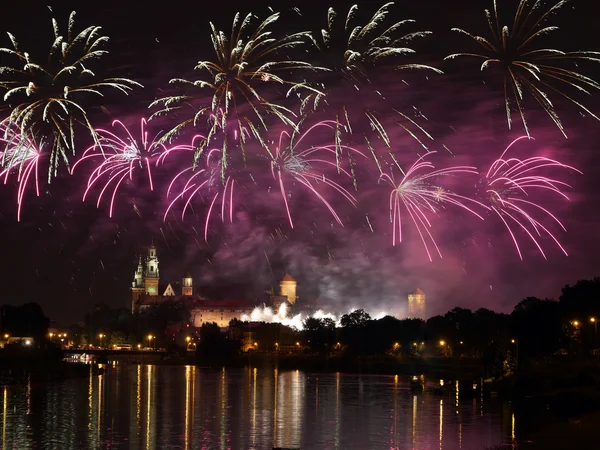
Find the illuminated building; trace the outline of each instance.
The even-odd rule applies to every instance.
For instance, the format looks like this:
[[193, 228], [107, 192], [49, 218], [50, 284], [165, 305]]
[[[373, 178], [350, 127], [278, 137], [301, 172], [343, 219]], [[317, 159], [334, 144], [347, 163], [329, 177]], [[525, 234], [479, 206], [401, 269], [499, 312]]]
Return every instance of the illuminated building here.
[[193, 282], [191, 274], [188, 272], [182, 281], [182, 295], [185, 296], [189, 296], [193, 295], [193, 289], [192, 282]]
[[426, 297], [423, 291], [417, 288], [416, 292], [408, 295], [408, 318], [414, 318], [425, 319], [425, 312], [426, 314], [425, 303]]
[[[198, 295], [194, 288], [192, 275], [188, 272], [182, 279], [180, 283], [170, 283], [159, 288], [159, 263], [156, 246], [150, 245], [147, 256], [139, 258], [138, 264], [131, 287], [132, 297], [132, 312], [136, 313], [168, 301], [184, 301], [189, 308], [191, 316], [191, 326], [200, 327], [205, 323], [215, 323], [221, 328], [227, 327], [232, 319], [240, 319], [242, 315], [249, 315], [255, 307], [262, 306], [262, 303], [250, 303], [238, 300], [210, 300]], [[287, 272], [280, 282], [280, 295], [271, 297], [272, 305], [278, 307], [284, 302], [294, 305], [297, 299], [296, 293], [297, 283]]]
[[200, 327], [205, 323], [216, 323], [219, 327], [224, 328], [229, 326], [229, 322], [234, 319], [240, 319], [242, 315], [251, 313], [255, 306], [239, 301], [213, 300], [207, 300], [201, 299], [195, 302], [195, 306], [191, 311], [191, 319], [193, 327]]
[[296, 294], [297, 284], [296, 280], [287, 273], [286, 273], [280, 283], [280, 295], [272, 297], [275, 299], [278, 298], [283, 301], [285, 298], [290, 305], [294, 305], [298, 298]]
[[159, 263], [157, 255], [157, 250], [153, 243], [148, 250], [148, 254], [146, 258], [139, 257], [137, 268], [135, 272], [131, 290], [132, 294], [132, 312], [136, 312], [139, 308], [142, 297], [147, 296], [153, 297], [159, 295]]

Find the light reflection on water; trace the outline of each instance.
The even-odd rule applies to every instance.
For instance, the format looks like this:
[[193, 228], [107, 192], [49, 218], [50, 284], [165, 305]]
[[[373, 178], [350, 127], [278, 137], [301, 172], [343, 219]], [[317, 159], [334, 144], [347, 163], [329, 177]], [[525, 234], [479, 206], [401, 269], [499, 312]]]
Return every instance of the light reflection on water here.
[[277, 447], [312, 449], [481, 449], [512, 441], [515, 433], [515, 416], [507, 405], [497, 400], [461, 399], [458, 392], [442, 397], [410, 390], [408, 380], [397, 376], [376, 376], [333, 374], [307, 374], [300, 371], [280, 371], [269, 368], [249, 368], [241, 370], [211, 370], [189, 366], [114, 365], [106, 367], [104, 374], [59, 382], [1, 387], [1, 449], [33, 449], [79, 450], [84, 449], [158, 449], [181, 448], [185, 450], [232, 449], [270, 449]]

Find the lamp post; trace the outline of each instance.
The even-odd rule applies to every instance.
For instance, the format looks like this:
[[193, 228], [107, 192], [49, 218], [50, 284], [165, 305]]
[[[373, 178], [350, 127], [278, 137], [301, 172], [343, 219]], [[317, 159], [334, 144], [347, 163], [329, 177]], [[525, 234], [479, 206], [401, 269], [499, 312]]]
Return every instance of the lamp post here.
[[150, 334], [147, 336], [148, 342], [148, 346], [152, 348], [154, 348], [153, 343], [154, 336]]
[[99, 347], [102, 347], [102, 339], [107, 336], [106, 335], [102, 333], [101, 333], [98, 335], [99, 339]]
[[186, 342], [186, 350], [189, 350], [191, 339], [190, 335], [185, 338]]
[[447, 349], [446, 342], [445, 340], [441, 340], [440, 339], [439, 344], [443, 351], [442, 352], [443, 356], [446, 357], [447, 355]]
[[516, 345], [515, 362], [515, 368], [518, 368], [519, 358], [519, 342], [517, 338], [513, 338], [512, 340], [511, 338], [511, 343]]
[[596, 347], [596, 343], [597, 325], [597, 321], [595, 317], [591, 317], [590, 320], [594, 325], [594, 350]]

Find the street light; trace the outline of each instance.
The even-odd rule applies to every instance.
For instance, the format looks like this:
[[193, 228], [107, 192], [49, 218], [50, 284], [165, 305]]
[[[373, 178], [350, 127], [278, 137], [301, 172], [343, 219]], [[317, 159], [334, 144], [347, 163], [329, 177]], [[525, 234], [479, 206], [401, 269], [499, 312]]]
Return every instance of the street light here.
[[149, 344], [148, 346], [151, 347], [152, 345], [152, 341], [154, 338], [153, 334], [152, 336], [150, 333], [147, 337]]
[[596, 343], [597, 325], [597, 321], [595, 317], [591, 317], [590, 320], [590, 322], [594, 324], [594, 348], [596, 348]]
[[579, 325], [579, 321], [577, 320], [573, 320], [572, 323], [573, 326], [577, 328]]
[[515, 368], [518, 368], [519, 358], [519, 344], [518, 339], [514, 338], [510, 340], [512, 344], [516, 344], [515, 361]]
[[101, 333], [98, 335], [99, 339], [100, 347], [102, 347], [102, 340], [105, 336], [106, 338], [106, 335], [102, 333]]
[[446, 345], [444, 344], [446, 344], [444, 340], [440, 340], [439, 343], [441, 347], [442, 345], [442, 347]]

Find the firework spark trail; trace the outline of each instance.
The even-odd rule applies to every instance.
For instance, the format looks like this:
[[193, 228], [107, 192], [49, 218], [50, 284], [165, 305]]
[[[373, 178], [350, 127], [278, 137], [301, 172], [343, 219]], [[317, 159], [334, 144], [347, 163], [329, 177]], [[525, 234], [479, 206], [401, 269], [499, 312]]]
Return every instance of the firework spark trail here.
[[179, 145], [168, 148], [165, 144], [159, 143], [156, 137], [149, 141], [146, 121], [143, 117], [140, 121], [140, 133], [137, 137], [119, 120], [114, 120], [112, 126], [116, 128], [114, 132], [103, 129], [97, 129], [97, 142], [86, 150], [72, 168], [71, 173], [83, 162], [92, 161], [96, 163], [96, 167], [89, 177], [83, 196], [83, 202], [95, 187], [101, 186], [97, 199], [96, 206], [99, 207], [104, 194], [110, 191], [109, 217], [112, 217], [116, 198], [119, 189], [127, 178], [132, 181], [135, 173], [147, 177], [150, 190], [154, 190], [154, 184], [152, 172], [152, 166], [158, 163], [158, 159], [171, 152], [179, 150], [188, 150], [193, 149], [188, 145]]
[[53, 19], [54, 36], [47, 62], [36, 63], [27, 52], [22, 50], [15, 37], [8, 33], [13, 48], [0, 48], [0, 52], [13, 57], [17, 61], [13, 66], [0, 66], [0, 74], [4, 75], [0, 82], [0, 87], [6, 90], [3, 100], [7, 105], [10, 112], [9, 121], [20, 128], [20, 135], [44, 138], [51, 146], [48, 179], [55, 174], [61, 159], [68, 164], [68, 153], [75, 153], [75, 125], [83, 125], [95, 138], [95, 131], [88, 118], [84, 104], [80, 102], [91, 94], [101, 97], [104, 89], [115, 89], [127, 94], [132, 88], [141, 84], [126, 78], [99, 78], [86, 66], [107, 54], [101, 47], [109, 38], [100, 34], [100, 26], [91, 26], [76, 34], [74, 29], [75, 12], [71, 12], [66, 35], [61, 34], [57, 22]]
[[17, 192], [17, 221], [20, 221], [23, 202], [28, 184], [32, 181], [35, 185], [36, 196], [40, 196], [39, 179], [39, 163], [42, 156], [43, 140], [39, 145], [26, 135], [20, 134], [18, 127], [6, 120], [0, 123], [0, 142], [3, 148], [0, 151], [0, 178], [4, 178], [4, 185], [8, 182], [10, 175], [16, 173], [18, 187]]
[[[359, 90], [372, 85], [369, 78], [370, 70], [382, 63], [413, 56], [417, 53], [411, 46], [412, 42], [433, 34], [428, 31], [403, 31], [406, 27], [414, 24], [416, 20], [408, 19], [397, 21], [388, 21], [394, 2], [387, 2], [377, 10], [369, 20], [363, 24], [357, 22], [358, 5], [351, 6], [346, 15], [340, 15], [333, 8], [329, 8], [327, 15], [327, 27], [319, 32], [309, 34], [312, 43], [317, 50], [325, 56], [324, 60], [329, 70], [340, 73], [352, 84], [354, 89]], [[427, 149], [424, 141], [433, 139], [421, 125], [407, 113], [399, 111], [396, 107], [394, 122], [406, 132], [422, 146]], [[373, 130], [390, 146], [388, 134], [375, 111], [366, 109], [360, 120], [367, 119]], [[441, 70], [431, 66], [412, 62], [394, 63], [397, 71], [423, 71], [443, 74]], [[338, 127], [342, 127], [352, 135], [353, 129], [346, 104], [337, 113]], [[303, 100], [301, 112], [311, 103], [316, 110], [323, 94], [319, 93], [311, 93]], [[342, 151], [340, 139], [336, 139], [336, 156], [339, 163]], [[377, 94], [383, 100], [383, 95], [379, 90], [369, 88], [372, 95]], [[414, 111], [418, 113], [418, 109], [413, 106]]]
[[[332, 205], [320, 192], [317, 188], [317, 183], [322, 183], [340, 194], [353, 205], [356, 206], [356, 198], [340, 184], [328, 178], [324, 173], [333, 169], [351, 179], [355, 178], [352, 173], [342, 167], [337, 159], [337, 152], [338, 144], [316, 145], [306, 144], [302, 142], [314, 132], [320, 129], [335, 130], [337, 125], [336, 121], [322, 121], [313, 125], [304, 132], [299, 134], [297, 125], [292, 131], [281, 131], [277, 144], [273, 150], [266, 148], [270, 158], [270, 167], [273, 178], [277, 181], [291, 229], [294, 225], [288, 199], [289, 191], [285, 186], [285, 180], [288, 176], [309, 190], [329, 211], [337, 222], [343, 226], [342, 221]], [[342, 149], [352, 154], [365, 157], [362, 152], [352, 147], [340, 144]], [[287, 143], [283, 142], [287, 139]]]
[[[284, 50], [290, 50], [305, 44], [307, 32], [303, 32], [275, 37], [270, 28], [280, 17], [279, 13], [272, 14], [259, 24], [253, 25], [256, 18], [253, 14], [249, 14], [243, 20], [238, 12], [234, 18], [230, 34], [219, 30], [210, 22], [212, 42], [217, 61], [199, 61], [195, 68], [207, 76], [195, 81], [191, 81], [180, 78], [173, 79], [169, 82], [187, 88], [211, 89], [213, 93], [210, 103], [197, 105], [192, 104], [203, 99], [188, 93], [157, 99], [149, 107], [163, 106], [151, 118], [181, 110], [187, 110], [191, 107], [193, 114], [166, 133], [162, 140], [170, 140], [188, 126], [195, 127], [204, 116], [208, 117], [211, 128], [200, 150], [209, 147], [218, 131], [223, 131], [227, 136], [228, 120], [233, 114], [236, 128], [240, 135], [239, 144], [244, 155], [246, 138], [243, 129], [248, 129], [253, 137], [264, 144], [260, 134], [261, 129], [268, 129], [265, 115], [273, 115], [289, 125], [293, 124], [289, 116], [293, 116], [293, 112], [280, 104], [271, 102], [264, 97], [264, 87], [274, 85], [285, 86], [289, 89], [288, 94], [298, 91], [307, 90], [317, 94], [322, 93], [305, 82], [298, 82], [286, 79], [279, 73], [289, 73], [301, 70], [324, 70], [308, 62], [281, 58], [280, 53]], [[224, 137], [222, 150], [223, 170], [227, 169], [227, 139]], [[237, 109], [242, 105], [249, 105], [254, 117], [252, 118]]]
[[[360, 25], [356, 24], [355, 18], [358, 10], [358, 5], [354, 5], [349, 9], [344, 21], [330, 6], [327, 16], [327, 29], [322, 29], [320, 33], [312, 33], [308, 34], [313, 44], [318, 50], [330, 54], [337, 52], [341, 58], [328, 58], [336, 62], [338, 66], [333, 70], [341, 70], [343, 74], [355, 83], [360, 84], [362, 80], [368, 80], [368, 67], [372, 67], [388, 58], [415, 54], [415, 50], [409, 47], [409, 43], [416, 39], [426, 37], [432, 33], [428, 31], [420, 31], [398, 34], [405, 25], [416, 23], [411, 18], [387, 25], [385, 23], [395, 2], [388, 2], [379, 8], [367, 23]], [[415, 69], [431, 70], [437, 73], [443, 73], [438, 69], [430, 66], [419, 64], [403, 64], [396, 67], [398, 70]]]
[[[589, 95], [591, 90], [600, 89], [600, 84], [595, 80], [580, 73], [577, 68], [580, 61], [600, 62], [600, 52], [588, 51], [576, 51], [570, 52], [552, 48], [536, 47], [539, 39], [557, 30], [557, 26], [546, 25], [545, 21], [567, 4], [569, 0], [560, 0], [547, 9], [543, 8], [544, 0], [520, 0], [511, 28], [507, 25], [501, 25], [497, 8], [497, 1], [493, 0], [493, 11], [485, 10], [491, 38], [474, 35], [457, 27], [452, 29], [470, 38], [483, 48], [483, 53], [456, 53], [448, 56], [444, 59], [454, 59], [460, 57], [469, 57], [482, 59], [481, 71], [494, 66], [503, 69], [504, 79], [505, 106], [509, 130], [512, 124], [511, 102], [514, 100], [526, 133], [530, 136], [529, 127], [525, 116], [524, 93], [529, 92], [566, 138], [564, 127], [547, 92], [561, 96], [598, 120], [600, 119], [569, 93], [564, 90], [568, 88]], [[560, 63], [571, 63], [572, 68], [560, 66]]]
[[[434, 182], [437, 178], [461, 174], [477, 174], [477, 168], [470, 166], [457, 166], [435, 170], [435, 166], [424, 158], [436, 152], [431, 152], [419, 158], [403, 176], [400, 182], [396, 183], [392, 175], [384, 173], [379, 177], [393, 188], [389, 197], [390, 219], [392, 223], [392, 242], [395, 247], [397, 241], [402, 243], [402, 213], [403, 207], [417, 231], [430, 261], [432, 261], [432, 256], [428, 245], [428, 241], [432, 244], [441, 259], [442, 254], [430, 231], [432, 227], [428, 214], [437, 214], [444, 204], [454, 205], [461, 208], [483, 220], [482, 216], [469, 205], [490, 209], [487, 206], [476, 200], [449, 191]], [[424, 173], [416, 173], [424, 170], [428, 171]]]
[[[234, 187], [237, 181], [230, 175], [226, 176], [225, 183], [221, 183], [220, 178], [222, 159], [218, 155], [222, 150], [214, 148], [206, 153], [205, 167], [195, 170], [193, 166], [182, 170], [174, 176], [169, 184], [166, 195], [169, 199], [177, 181], [188, 176], [187, 180], [179, 192], [170, 202], [163, 217], [163, 221], [166, 221], [167, 217], [177, 202], [184, 201], [181, 217], [183, 221], [187, 211], [195, 197], [206, 192], [212, 197], [207, 212], [205, 220], [204, 233], [205, 240], [207, 240], [209, 225], [215, 204], [220, 197], [221, 204], [221, 218], [223, 222], [228, 214], [229, 221], [233, 223], [234, 199]], [[183, 146], [164, 153], [159, 158], [159, 162], [164, 162], [166, 156], [177, 150], [195, 151], [195, 146], [193, 141], [191, 146]], [[196, 135], [194, 139], [203, 139], [202, 135]]]
[[523, 257], [515, 231], [520, 230], [526, 234], [536, 247], [542, 256], [547, 259], [539, 238], [545, 235], [552, 239], [562, 252], [568, 256], [567, 251], [552, 232], [538, 220], [536, 213], [550, 219], [564, 231], [567, 230], [557, 217], [547, 209], [534, 201], [530, 200], [536, 190], [549, 191], [569, 200], [563, 189], [572, 187], [566, 183], [550, 177], [539, 174], [540, 169], [559, 168], [582, 173], [577, 169], [552, 159], [544, 157], [533, 157], [525, 159], [504, 158], [508, 151], [517, 143], [524, 139], [532, 139], [527, 136], [523, 136], [516, 139], [507, 147], [499, 158], [490, 167], [485, 175], [486, 193], [492, 210], [500, 218], [510, 235], [521, 261]]

